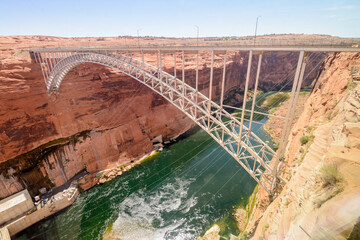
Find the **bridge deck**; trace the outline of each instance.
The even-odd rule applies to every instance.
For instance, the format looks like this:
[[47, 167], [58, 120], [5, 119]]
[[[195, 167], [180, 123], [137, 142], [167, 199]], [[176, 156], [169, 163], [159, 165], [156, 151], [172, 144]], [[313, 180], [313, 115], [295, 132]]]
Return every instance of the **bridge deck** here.
[[[295, 113], [296, 106], [304, 77], [306, 66], [313, 52], [360, 52], [360, 48], [341, 45], [333, 46], [245, 46], [221, 46], [209, 45], [207, 46], [120, 46], [67, 47], [34, 49], [28, 50], [36, 63], [40, 63], [48, 93], [57, 92], [64, 77], [71, 69], [82, 63], [90, 62], [116, 69], [144, 84], [165, 98], [192, 119], [212, 137], [263, 187], [272, 194], [278, 181], [286, 182], [278, 173], [281, 166]], [[252, 132], [252, 124], [255, 123], [254, 114], [268, 115], [256, 111], [255, 107], [263, 53], [276, 51], [289, 52], [299, 52], [290, 94], [289, 105], [285, 116], [280, 116], [283, 121], [281, 128], [281, 137], [278, 151], [274, 151], [268, 143], [264, 142]], [[252, 100], [251, 109], [247, 109], [247, 101], [242, 101], [241, 117], [236, 117], [226, 111], [224, 103], [224, 89], [226, 77], [227, 55], [231, 51], [248, 51], [246, 76], [242, 77], [244, 86], [243, 99], [247, 99], [250, 94], [250, 77], [253, 55], [257, 55], [256, 74]], [[199, 55], [203, 53], [198, 51], [209, 52], [210, 68], [209, 84], [208, 97], [199, 90]], [[221, 56], [222, 66], [222, 73], [220, 101], [218, 105], [213, 97], [214, 59], [216, 54]], [[185, 54], [195, 55], [195, 86], [189, 85], [185, 78]], [[168, 65], [168, 69], [175, 69], [171, 74], [163, 70], [163, 53], [169, 53], [173, 59], [173, 65]], [[144, 53], [155, 54], [153, 65], [148, 64], [144, 58]], [[249, 120], [245, 116], [245, 112], [250, 113]], [[176, 75], [181, 69], [181, 74]], [[245, 126], [247, 120], [249, 125]]]
[[156, 51], [160, 50], [169, 51], [179, 51], [183, 50], [194, 51], [206, 50], [225, 51], [237, 50], [244, 51], [249, 51], [249, 50], [266, 52], [267, 51], [293, 51], [297, 52], [301, 51], [308, 52], [360, 52], [360, 47], [342, 46], [214, 46], [208, 46], [127, 46], [129, 47], [121, 46], [108, 46], [80, 47], [70, 47], [48, 48], [29, 49], [25, 51], [42, 52], [58, 52], [81, 51], [137, 51], [141, 50], [146, 51]]

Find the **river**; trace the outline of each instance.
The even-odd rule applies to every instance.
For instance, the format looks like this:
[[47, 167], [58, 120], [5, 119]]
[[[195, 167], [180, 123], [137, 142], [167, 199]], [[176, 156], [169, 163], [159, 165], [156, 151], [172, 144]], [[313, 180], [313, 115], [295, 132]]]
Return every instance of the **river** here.
[[[216, 222], [222, 227], [222, 235], [228, 237], [230, 233], [235, 234], [239, 233], [232, 215], [233, 207], [246, 204], [248, 198], [257, 184], [242, 167], [204, 131], [200, 130], [195, 134], [163, 150], [157, 157], [134, 168], [130, 171], [105, 184], [99, 185], [81, 194], [71, 207], [51, 218], [33, 225], [15, 239], [104, 239], [119, 239], [123, 240], [138, 239], [195, 239], [202, 234]], [[270, 137], [263, 129], [260, 124], [253, 124], [253, 131], [265, 141], [271, 141]], [[261, 122], [267, 122], [266, 117]]]

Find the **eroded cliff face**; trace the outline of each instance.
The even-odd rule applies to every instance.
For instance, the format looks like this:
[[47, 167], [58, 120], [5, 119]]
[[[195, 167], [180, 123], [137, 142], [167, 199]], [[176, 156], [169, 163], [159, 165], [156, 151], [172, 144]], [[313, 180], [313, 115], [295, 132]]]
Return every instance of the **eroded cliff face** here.
[[[25, 47], [24, 41], [31, 41], [26, 37], [6, 37], [10, 45], [0, 48], [4, 54], [0, 66], [0, 197], [5, 197], [27, 187], [34, 195], [40, 187], [49, 188], [62, 185], [82, 170], [94, 172], [110, 168], [136, 158], [153, 149], [151, 140], [161, 134], [164, 140], [172, 139], [190, 128], [194, 123], [180, 111], [151, 90], [127, 76], [111, 69], [94, 64], [83, 64], [78, 66], [68, 74], [62, 84], [58, 95], [47, 95], [40, 65], [31, 62], [28, 53], [20, 51], [19, 46]], [[297, 55], [290, 53], [265, 53], [260, 87], [264, 90], [270, 90], [274, 85], [279, 86], [292, 77], [288, 74], [296, 65]], [[227, 101], [232, 104], [242, 102], [240, 94], [243, 89], [247, 63], [247, 53], [228, 52], [225, 90], [233, 90]], [[199, 58], [199, 90], [208, 96], [210, 69], [210, 52], [203, 52]], [[223, 61], [221, 54], [215, 58], [214, 67], [213, 95], [216, 99], [220, 95]], [[185, 59], [185, 74], [187, 83], [195, 86], [195, 54], [188, 54]], [[32, 44], [43, 46], [56, 46], [65, 42], [69, 45], [66, 39], [47, 37], [34, 37]], [[173, 54], [163, 54], [163, 69], [173, 74]], [[144, 60], [156, 67], [156, 56], [147, 53]], [[319, 54], [308, 63], [315, 67], [324, 55]], [[181, 77], [181, 55], [177, 54], [177, 75]], [[256, 64], [253, 64], [250, 85], [254, 84]], [[309, 75], [304, 84], [309, 84], [316, 75], [316, 71]], [[73, 39], [75, 45], [83, 43], [83, 38], [77, 42]], [[257, 62], [257, 55], [253, 61]]]
[[244, 230], [251, 235], [252, 239], [305, 239], [310, 237], [314, 239], [346, 239], [355, 234], [354, 227], [358, 222], [360, 214], [359, 202], [360, 196], [360, 139], [360, 94], [359, 73], [353, 70], [360, 67], [360, 54], [341, 53], [329, 56], [311, 94], [306, 101], [303, 111], [293, 127], [286, 153], [286, 162], [291, 166], [283, 169], [283, 176], [289, 180], [277, 198], [271, 202], [264, 190], [260, 188], [256, 194], [255, 207], [248, 219], [249, 223]]
[[[23, 68], [15, 72], [16, 66], [5, 66], [16, 76], [23, 79], [17, 81], [23, 84], [25, 88], [18, 88], [8, 89], [1, 94], [2, 109], [1, 140], [1, 160], [2, 180], [0, 196], [4, 197], [25, 187], [36, 190], [41, 187], [59, 186], [66, 182], [77, 173], [85, 169], [89, 172], [93, 172], [109, 168], [135, 158], [153, 149], [151, 141], [156, 136], [161, 134], [167, 140], [173, 138], [190, 128], [193, 123], [174, 107], [150, 90], [128, 77], [101, 66], [86, 64], [78, 67], [67, 76], [58, 96], [47, 96], [40, 70], [37, 65], [22, 63]], [[22, 69], [28, 69], [29, 75]], [[5, 80], [9, 86], [11, 82]]]

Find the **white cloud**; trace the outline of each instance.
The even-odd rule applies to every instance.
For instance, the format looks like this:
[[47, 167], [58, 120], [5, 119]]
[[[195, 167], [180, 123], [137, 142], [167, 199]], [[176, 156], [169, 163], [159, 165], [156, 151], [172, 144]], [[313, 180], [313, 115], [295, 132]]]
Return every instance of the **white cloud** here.
[[358, 6], [351, 5], [348, 5], [344, 6], [336, 6], [324, 9], [327, 11], [333, 11], [346, 10], [350, 10], [358, 8], [356, 7]]

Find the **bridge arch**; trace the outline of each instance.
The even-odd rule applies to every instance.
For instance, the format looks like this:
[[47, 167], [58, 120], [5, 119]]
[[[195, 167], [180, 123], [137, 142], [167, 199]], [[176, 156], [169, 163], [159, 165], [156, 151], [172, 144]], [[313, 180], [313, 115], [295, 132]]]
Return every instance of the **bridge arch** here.
[[204, 130], [216, 141], [261, 185], [269, 192], [276, 177], [273, 174], [273, 161], [275, 161], [276, 153], [265, 143], [245, 126], [244, 126], [240, 136], [238, 129], [241, 123], [233, 116], [224, 109], [207, 97], [183, 81], [160, 69], [134, 58], [122, 55], [108, 55], [100, 53], [88, 52], [80, 52], [61, 59], [51, 70], [46, 82], [46, 88], [49, 93], [57, 92], [65, 76], [70, 70], [83, 63], [95, 63], [115, 69], [129, 76], [143, 84], [159, 94], [183, 112]]

